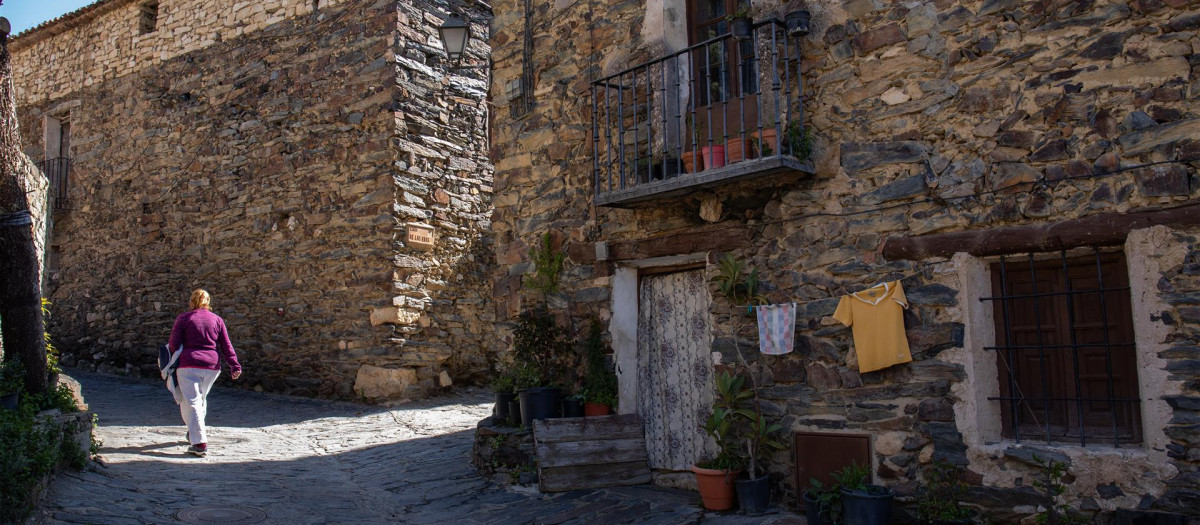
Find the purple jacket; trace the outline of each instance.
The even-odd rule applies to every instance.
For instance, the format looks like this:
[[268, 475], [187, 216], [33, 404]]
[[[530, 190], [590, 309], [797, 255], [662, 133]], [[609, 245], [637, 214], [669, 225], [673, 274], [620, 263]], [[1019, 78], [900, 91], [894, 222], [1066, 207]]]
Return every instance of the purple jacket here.
[[234, 372], [242, 370], [232, 346], [223, 319], [206, 309], [200, 308], [179, 315], [175, 321], [169, 341], [168, 347], [173, 351], [183, 345], [183, 351], [178, 362], [180, 368], [197, 368], [215, 370], [220, 370], [220, 359], [223, 358]]

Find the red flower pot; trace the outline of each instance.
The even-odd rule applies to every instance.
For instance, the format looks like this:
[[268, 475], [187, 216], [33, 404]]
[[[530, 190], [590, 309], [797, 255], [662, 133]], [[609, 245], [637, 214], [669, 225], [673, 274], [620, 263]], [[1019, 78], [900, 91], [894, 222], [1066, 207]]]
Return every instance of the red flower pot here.
[[600, 416], [609, 415], [611, 412], [611, 408], [609, 405], [590, 402], [585, 402], [584, 407], [584, 413], [586, 417]]

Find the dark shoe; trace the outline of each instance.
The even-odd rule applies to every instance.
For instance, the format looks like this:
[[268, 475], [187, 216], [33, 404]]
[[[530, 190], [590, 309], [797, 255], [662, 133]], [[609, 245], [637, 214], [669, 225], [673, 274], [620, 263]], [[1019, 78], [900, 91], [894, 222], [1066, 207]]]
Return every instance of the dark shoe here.
[[207, 452], [206, 444], [199, 444], [197, 445], [193, 445], [188, 448], [187, 452], [193, 455], [200, 457], [205, 457]]

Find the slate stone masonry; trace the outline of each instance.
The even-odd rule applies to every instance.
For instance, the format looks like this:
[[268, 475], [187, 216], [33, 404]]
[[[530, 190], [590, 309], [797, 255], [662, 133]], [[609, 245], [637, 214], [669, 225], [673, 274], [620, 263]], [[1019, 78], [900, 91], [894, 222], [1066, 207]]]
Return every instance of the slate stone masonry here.
[[[794, 354], [757, 358], [766, 412], [789, 429], [867, 432], [873, 435], [875, 477], [907, 496], [918, 490], [927, 465], [937, 459], [967, 467], [973, 502], [1003, 523], [1031, 517], [1039, 501], [1028, 486], [1037, 471], [1000, 448], [967, 446], [976, 424], [957, 415], [967, 402], [957, 388], [973, 377], [962, 364], [971, 325], [957, 259], [885, 260], [880, 253], [887, 238], [1069, 220], [1102, 212], [1180, 206], [1197, 198], [1200, 75], [1196, 1], [1082, 2], [938, 1], [753, 2], [757, 18], [803, 8], [812, 12], [812, 33], [803, 40], [806, 115], [816, 137], [815, 176], [797, 181], [757, 179], [629, 210], [593, 206], [590, 82], [665, 54], [672, 37], [654, 32], [663, 19], [683, 19], [685, 2], [555, 2], [536, 7], [531, 14], [535, 52], [526, 59], [519, 53], [525, 25], [520, 1], [498, 0], [492, 38], [496, 69], [491, 89], [497, 110], [492, 155], [497, 168], [495, 206], [497, 347], [508, 345], [510, 323], [522, 306], [521, 281], [532, 269], [525, 253], [546, 231], [567, 244], [564, 291], [550, 302], [573, 314], [611, 316], [613, 268], [627, 261], [708, 251], [710, 274], [718, 257], [729, 252], [758, 269], [769, 302], [801, 301]], [[1187, 399], [1197, 394], [1191, 352], [1200, 317], [1192, 311], [1187, 266], [1171, 262], [1190, 248], [1196, 229], [1183, 226], [1146, 255], [1163, 265], [1158, 295], [1175, 309], [1134, 320], [1157, 330], [1169, 328], [1178, 349], [1162, 354], [1172, 379], [1152, 387], [1161, 395], [1184, 389], [1172, 402], [1170, 464], [1145, 459], [1162, 451], [1070, 452], [1077, 480], [1067, 497], [1084, 510], [1151, 509], [1195, 515], [1200, 488]], [[840, 295], [924, 270], [904, 282], [913, 306], [904, 314], [915, 362], [868, 374], [857, 373], [849, 330], [830, 318]], [[505, 86], [531, 60], [537, 82], [534, 111], [520, 118], [508, 118]], [[729, 304], [714, 300], [714, 349], [733, 362]], [[795, 502], [788, 455], [780, 454], [770, 467], [778, 486]], [[702, 202], [715, 199], [724, 206], [720, 221], [710, 224], [699, 217]], [[742, 348], [756, 345], [753, 323], [743, 323]]]
[[[17, 38], [14, 58], [24, 145], [33, 159], [44, 157], [43, 124], [48, 117], [71, 122], [72, 209], [54, 214], [52, 270], [47, 293], [54, 306], [51, 332], [69, 364], [119, 374], [155, 375], [153, 350], [164, 342], [192, 287], [204, 287], [214, 294], [214, 311], [224, 317], [247, 372], [237, 385], [258, 390], [379, 402], [418, 398], [458, 381], [475, 381], [487, 371], [486, 327], [491, 318], [487, 282], [491, 247], [485, 238], [491, 197], [491, 164], [486, 160], [485, 72], [451, 67], [435, 32], [450, 8], [443, 1], [379, 1], [161, 2], [158, 32], [137, 36], [125, 1], [110, 0]], [[472, 6], [475, 37], [463, 62], [478, 63], [487, 56], [486, 27], [491, 11]], [[430, 243], [408, 243], [409, 226], [424, 230]]]

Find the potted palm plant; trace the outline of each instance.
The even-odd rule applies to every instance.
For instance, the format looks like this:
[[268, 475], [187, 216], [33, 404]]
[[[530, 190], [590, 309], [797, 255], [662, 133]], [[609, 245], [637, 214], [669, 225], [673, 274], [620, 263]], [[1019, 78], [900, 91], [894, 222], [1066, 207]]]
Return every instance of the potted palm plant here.
[[868, 467], [853, 463], [832, 475], [840, 486], [840, 497], [842, 505], [842, 514], [845, 525], [885, 525], [890, 523], [892, 502], [894, 497], [894, 490], [884, 486], [869, 484], [870, 472]]
[[786, 447], [775, 437], [782, 428], [779, 424], [772, 424], [759, 412], [740, 412], [737, 417], [742, 428], [740, 433], [746, 460], [748, 478], [735, 480], [735, 486], [740, 507], [745, 514], [752, 515], [760, 514], [766, 511], [770, 502], [770, 493], [769, 478], [762, 465], [771, 453], [782, 450]]
[[745, 389], [745, 379], [725, 371], [716, 378], [717, 389], [712, 412], [702, 428], [717, 444], [719, 452], [715, 457], [699, 462], [692, 467], [702, 499], [705, 508], [711, 510], [728, 510], [734, 506], [734, 486], [733, 481], [741, 471], [743, 460], [739, 453], [737, 436], [735, 430], [735, 419], [739, 414], [747, 416], [753, 413], [746, 406], [753, 394]]

